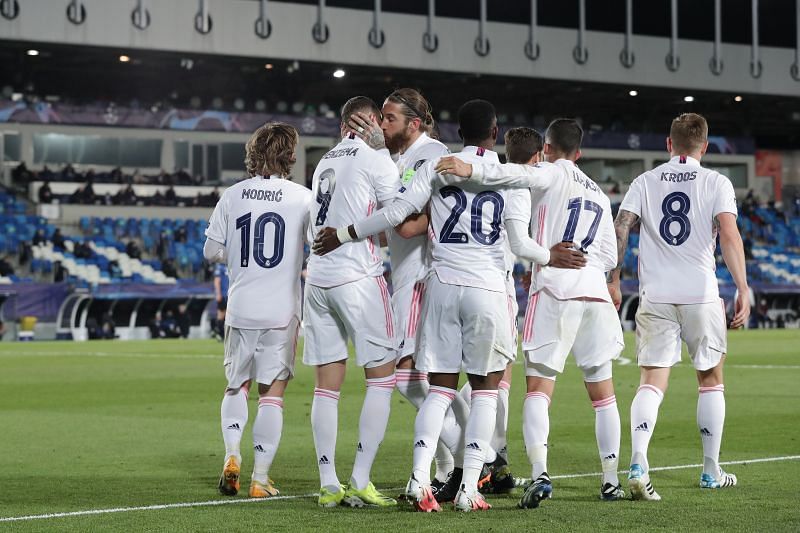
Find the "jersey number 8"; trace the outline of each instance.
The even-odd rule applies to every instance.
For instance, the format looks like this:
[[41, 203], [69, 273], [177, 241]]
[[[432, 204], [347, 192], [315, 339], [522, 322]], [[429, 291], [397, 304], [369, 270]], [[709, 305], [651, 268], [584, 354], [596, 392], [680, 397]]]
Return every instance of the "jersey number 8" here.
[[[674, 246], [678, 246], [682, 244], [689, 238], [691, 231], [691, 224], [688, 215], [690, 208], [690, 198], [684, 192], [674, 192], [667, 195], [662, 202], [662, 211], [664, 215], [659, 226], [659, 232], [663, 240], [669, 245]], [[673, 223], [677, 223], [677, 233], [673, 233]]]
[[[253, 258], [257, 265], [263, 268], [275, 268], [283, 258], [284, 252], [285, 230], [285, 221], [280, 215], [274, 212], [265, 212], [255, 220], [255, 235], [253, 241]], [[241, 267], [248, 267], [250, 255], [251, 213], [247, 213], [236, 220], [236, 229], [241, 231], [241, 250], [240, 263]], [[274, 241], [272, 254], [269, 258], [264, 255], [265, 233], [268, 223], [273, 223], [274, 233]]]

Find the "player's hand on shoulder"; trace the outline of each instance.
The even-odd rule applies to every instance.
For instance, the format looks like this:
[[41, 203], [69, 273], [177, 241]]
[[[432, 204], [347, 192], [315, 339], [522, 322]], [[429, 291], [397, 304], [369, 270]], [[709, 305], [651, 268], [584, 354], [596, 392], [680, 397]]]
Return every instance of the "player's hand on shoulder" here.
[[385, 148], [385, 140], [383, 131], [379, 124], [372, 120], [371, 116], [362, 112], [355, 112], [348, 121], [348, 127], [352, 129], [367, 145], [376, 150]]
[[472, 164], [466, 163], [454, 156], [445, 156], [440, 158], [434, 169], [436, 173], [457, 176], [464, 178], [469, 178], [472, 174]]
[[338, 238], [336, 229], [331, 227], [325, 227], [318, 232], [314, 241], [312, 244], [312, 252], [317, 255], [324, 255], [338, 248], [341, 244]]
[[583, 253], [575, 249], [573, 242], [560, 242], [550, 248], [550, 261], [547, 265], [555, 268], [576, 269], [582, 268], [586, 265], [587, 261]]

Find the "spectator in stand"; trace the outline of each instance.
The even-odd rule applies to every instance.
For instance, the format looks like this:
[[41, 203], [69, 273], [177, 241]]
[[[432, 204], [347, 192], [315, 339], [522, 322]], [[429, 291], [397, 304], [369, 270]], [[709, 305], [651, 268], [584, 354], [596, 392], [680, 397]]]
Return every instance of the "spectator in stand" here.
[[165, 205], [170, 206], [176, 206], [178, 201], [176, 192], [174, 188], [171, 184], [170, 186], [166, 191], [164, 196], [165, 200]]
[[192, 202], [192, 206], [195, 207], [199, 207], [203, 206], [204, 200], [203, 196], [201, 192], [198, 192], [196, 196], [193, 198]]
[[47, 239], [44, 233], [44, 229], [38, 228], [36, 231], [32, 239], [32, 244], [35, 246], [40, 246], [46, 243]]
[[8, 256], [4, 256], [6, 257], [0, 258], [0, 276], [9, 276], [14, 275], [14, 268], [8, 260]]
[[117, 199], [116, 203], [119, 205], [135, 205], [137, 202], [137, 197], [133, 188], [131, 184], [128, 184], [125, 188], [121, 189], [116, 195]]
[[106, 191], [105, 195], [102, 202], [105, 205], [112, 205], [114, 204], [114, 200], [110, 192], [111, 191]]
[[65, 240], [59, 228], [56, 228], [50, 238], [50, 240], [53, 244], [54, 249], [61, 251], [65, 251]]
[[122, 272], [118, 262], [115, 260], [111, 260], [108, 264], [108, 272], [109, 276], [113, 279], [118, 279], [122, 277]]
[[187, 312], [187, 306], [184, 304], [180, 304], [178, 308], [178, 312], [176, 316], [176, 322], [177, 326], [180, 336], [184, 338], [188, 338], [190, 330], [190, 318]]
[[13, 182], [27, 185], [29, 183], [34, 180], [34, 174], [28, 170], [25, 163], [21, 162], [16, 168], [12, 170], [12, 178]]
[[61, 172], [61, 181], [76, 181], [77, 175], [73, 166], [69, 163], [64, 166]]
[[215, 186], [211, 193], [209, 194], [208, 199], [209, 205], [214, 206], [218, 203], [220, 197], [219, 194], [218, 187]]
[[38, 199], [39, 203], [47, 204], [51, 203], [53, 198], [52, 191], [49, 185], [49, 181], [45, 181], [39, 189], [38, 194]]
[[167, 232], [163, 231], [159, 234], [159, 238], [156, 247], [156, 255], [158, 256], [159, 260], [164, 261], [167, 255], [169, 242]]
[[93, 253], [92, 249], [88, 244], [88, 240], [83, 242], [75, 242], [73, 249], [73, 255], [77, 258], [84, 259], [88, 259], [92, 257]]
[[65, 281], [67, 279], [68, 273], [60, 261], [55, 261], [53, 269], [54, 274], [53, 282], [58, 283]]
[[204, 177], [201, 175], [195, 175], [193, 181], [194, 185], [199, 186], [203, 185], [204, 181]]
[[120, 167], [115, 167], [109, 174], [109, 181], [115, 183], [123, 183], [123, 173]]
[[126, 254], [130, 257], [136, 259], [141, 259], [141, 250], [138, 245], [134, 240], [130, 240], [126, 246]]
[[175, 230], [174, 237], [174, 241], [177, 242], [183, 243], [187, 242], [187, 231], [185, 226], [180, 226]]
[[[47, 181], [51, 181], [57, 178], [56, 174], [45, 165], [41, 171], [38, 174], [39, 179], [45, 180]], [[33, 180], [35, 176], [31, 173], [31, 180]]]
[[167, 205], [164, 197], [158, 189], [150, 198], [149, 203], [150, 205], [155, 206]]
[[174, 262], [171, 258], [165, 258], [162, 263], [162, 271], [166, 276], [174, 278], [178, 278], [178, 274]]
[[192, 185], [193, 181], [191, 175], [187, 173], [184, 169], [178, 169], [175, 174], [177, 183], [180, 185]]

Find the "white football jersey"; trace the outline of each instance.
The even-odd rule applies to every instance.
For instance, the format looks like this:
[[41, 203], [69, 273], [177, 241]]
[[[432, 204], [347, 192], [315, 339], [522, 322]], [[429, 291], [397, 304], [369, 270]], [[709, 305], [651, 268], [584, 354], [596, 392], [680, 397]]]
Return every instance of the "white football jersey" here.
[[701, 167], [699, 161], [685, 156], [675, 156], [665, 163], [641, 175], [634, 180], [620, 207], [640, 217], [639, 268], [640, 292], [647, 295], [648, 300], [658, 303], [691, 304], [717, 301], [719, 297], [718, 284], [716, 279], [714, 254], [717, 233], [714, 220], [718, 214], [725, 212], [737, 215], [735, 192], [729, 178], [715, 171]]
[[301, 296], [300, 281], [312, 191], [303, 186], [275, 176], [266, 178], [257, 176], [238, 183], [226, 189], [215, 207], [205, 233], [208, 238], [225, 245], [230, 279], [226, 317], [226, 324], [240, 329], [265, 329], [286, 327], [294, 317], [299, 317]]
[[[414, 283], [425, 276], [428, 266], [429, 259], [427, 253], [428, 235], [422, 235], [405, 239], [392, 230], [387, 233], [389, 246], [393, 292], [410, 283]], [[437, 140], [431, 138], [423, 132], [418, 139], [398, 158], [397, 165], [403, 187], [409, 187], [418, 169], [427, 162], [431, 161], [449, 153], [448, 148]]]
[[[325, 227], [341, 228], [363, 219], [395, 197], [400, 186], [397, 168], [387, 152], [376, 152], [354, 134], [349, 134], [341, 142], [323, 156], [315, 170], [313, 177], [310, 221], [312, 241], [319, 230]], [[347, 242], [335, 250], [323, 256], [312, 254], [308, 262], [307, 282], [318, 287], [334, 287], [369, 276], [380, 276], [383, 272], [383, 262], [380, 254], [378, 237], [374, 236], [362, 240]]]
[[[505, 264], [503, 213], [507, 191], [503, 189], [493, 190], [467, 181], [457, 182], [437, 174], [433, 170], [437, 159], [422, 166], [409, 187], [398, 197], [409, 203], [420, 213], [430, 199], [430, 215], [432, 268], [442, 283], [481, 288], [497, 292], [505, 292]], [[472, 163], [480, 162], [500, 163], [496, 152], [473, 146], [469, 146], [456, 155], [462, 160]]]
[[539, 163], [533, 166], [509, 164], [495, 167], [482, 166], [481, 171], [484, 177], [492, 179], [504, 176], [529, 176], [529, 179], [520, 181], [518, 185], [527, 184], [532, 194], [513, 195], [506, 210], [505, 218], [530, 222], [531, 234], [538, 244], [548, 249], [561, 241], [569, 241], [586, 254], [587, 264], [583, 269], [562, 269], [550, 267], [537, 267], [532, 279], [531, 294], [546, 288], [556, 299], [595, 298], [610, 302], [604, 274], [616, 265], [616, 239], [613, 225], [610, 201], [600, 188], [571, 161], [559, 158], [555, 163]]

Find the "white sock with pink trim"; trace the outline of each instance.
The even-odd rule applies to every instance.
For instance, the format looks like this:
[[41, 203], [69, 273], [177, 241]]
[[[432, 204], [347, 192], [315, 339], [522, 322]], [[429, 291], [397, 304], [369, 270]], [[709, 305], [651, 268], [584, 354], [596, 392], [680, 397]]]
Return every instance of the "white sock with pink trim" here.
[[549, 434], [549, 413], [550, 397], [543, 392], [527, 392], [523, 408], [523, 434], [527, 454], [532, 467], [531, 479], [535, 480], [543, 473], [547, 471], [547, 442]]
[[497, 454], [507, 461], [507, 436], [508, 414], [510, 383], [506, 381], [500, 381], [498, 390], [497, 413], [495, 427], [491, 442], [491, 448], [496, 450]]
[[415, 428], [413, 458], [413, 474], [418, 482], [423, 485], [430, 485], [430, 474], [431, 462], [435, 453], [436, 447], [447, 411], [456, 395], [457, 391], [446, 387], [432, 386], [428, 395], [419, 410], [415, 422]]
[[664, 396], [661, 390], [652, 385], [645, 384], [640, 386], [631, 405], [631, 417], [630, 422], [631, 426], [632, 455], [631, 464], [640, 464], [646, 473], [649, 469], [647, 457], [649, 443], [655, 428], [659, 408]]
[[259, 408], [253, 426], [254, 462], [252, 479], [265, 485], [268, 481], [268, 472], [277, 451], [282, 432], [283, 420], [283, 398], [265, 395], [259, 397]]
[[353, 470], [350, 482], [357, 490], [363, 490], [370, 483], [370, 472], [380, 445], [384, 437], [390, 414], [391, 396], [396, 384], [395, 376], [393, 374], [387, 377], [366, 379], [366, 390], [359, 423], [359, 438]]
[[712, 475], [715, 479], [719, 477], [719, 455], [726, 411], [723, 383], [712, 387], [699, 387], [699, 394], [697, 406], [697, 420], [702, 442], [704, 458], [704, 465], [703, 472]]
[[225, 458], [232, 455], [236, 457], [240, 465], [241, 463], [241, 457], [240, 446], [242, 435], [248, 420], [248, 405], [247, 403], [249, 388], [243, 385], [239, 390], [232, 394], [226, 392], [221, 403], [221, 428], [226, 451]]
[[340, 393], [315, 387], [311, 413], [312, 430], [320, 476], [320, 485], [335, 493], [339, 491], [341, 486], [335, 468], [335, 454], [338, 426], [338, 405]]
[[478, 481], [488, 453], [491, 447], [490, 442], [494, 429], [496, 417], [498, 395], [497, 390], [473, 390], [471, 394], [470, 413], [465, 430], [465, 442], [462, 483], [468, 495], [478, 491]]
[[593, 401], [592, 405], [595, 411], [595, 432], [603, 474], [603, 483], [610, 483], [615, 486], [619, 484], [618, 474], [619, 452], [621, 436], [621, 423], [615, 396], [611, 396], [601, 400]]
[[397, 391], [405, 398], [417, 409], [419, 409], [428, 393], [429, 385], [427, 378], [427, 373], [414, 369], [402, 369], [398, 368], [395, 372], [397, 383]]

